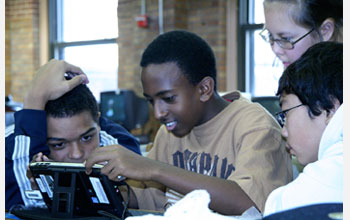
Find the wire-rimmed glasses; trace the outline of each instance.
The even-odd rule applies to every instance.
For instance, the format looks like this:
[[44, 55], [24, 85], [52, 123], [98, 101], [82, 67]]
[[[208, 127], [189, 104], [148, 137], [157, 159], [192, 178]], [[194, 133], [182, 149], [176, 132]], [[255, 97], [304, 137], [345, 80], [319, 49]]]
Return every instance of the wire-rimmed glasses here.
[[282, 128], [285, 125], [286, 117], [287, 112], [291, 110], [304, 105], [305, 104], [300, 104], [298, 105], [285, 110], [275, 113], [276, 118], [279, 123], [281, 126]]
[[313, 28], [308, 32], [299, 38], [297, 40], [293, 41], [286, 39], [280, 38], [282, 39], [274, 39], [267, 29], [265, 27], [259, 34], [263, 39], [265, 41], [271, 45], [271, 46], [276, 42], [281, 48], [290, 50], [293, 49], [295, 44], [304, 38], [308, 35], [313, 31], [316, 29], [314, 28]]

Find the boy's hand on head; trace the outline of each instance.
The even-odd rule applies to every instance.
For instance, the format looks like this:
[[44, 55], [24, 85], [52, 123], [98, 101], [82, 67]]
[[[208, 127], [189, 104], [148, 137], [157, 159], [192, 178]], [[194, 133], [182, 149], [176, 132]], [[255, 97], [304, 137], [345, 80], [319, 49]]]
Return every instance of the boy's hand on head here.
[[[34, 109], [43, 110], [48, 100], [54, 100], [60, 97], [80, 84], [84, 83], [85, 84], [89, 82], [86, 75], [84, 73], [79, 67], [70, 64], [62, 60], [58, 60], [52, 59], [47, 63], [39, 68], [35, 74], [28, 91], [24, 99], [24, 109]], [[73, 79], [67, 80], [64, 76], [68, 74]]]
[[154, 161], [142, 156], [135, 153], [119, 145], [113, 145], [109, 146], [98, 148], [93, 151], [88, 158], [85, 163], [86, 171], [87, 174], [90, 174], [92, 170], [91, 169], [93, 165], [102, 162], [106, 161], [107, 162], [101, 170], [101, 174], [102, 173], [107, 176], [110, 180], [117, 181], [119, 180], [118, 176], [122, 176], [128, 178], [138, 180], [152, 180], [152, 173], [155, 169], [157, 165]]

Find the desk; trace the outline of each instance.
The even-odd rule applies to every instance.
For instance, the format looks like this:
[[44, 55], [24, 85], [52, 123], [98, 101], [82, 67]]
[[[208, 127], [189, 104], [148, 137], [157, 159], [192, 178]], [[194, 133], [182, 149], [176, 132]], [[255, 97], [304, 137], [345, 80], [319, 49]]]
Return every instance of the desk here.
[[[149, 214], [158, 215], [160, 216], [164, 214], [161, 212], [148, 210], [132, 209], [128, 209], [132, 216], [141, 216]], [[110, 220], [110, 218], [104, 217], [84, 217], [78, 218], [80, 217], [76, 217], [73, 219], [78, 220], [92, 219], [95, 220]], [[36, 217], [37, 215], [42, 216], [41, 220], [42, 219], [44, 219], [46, 220], [49, 215], [49, 211], [47, 210], [42, 211], [42, 209], [40, 212], [34, 213]], [[14, 215], [7, 212], [6, 211], [5, 220], [22, 220], [22, 218], [20, 218]], [[61, 219], [59, 218], [49, 218], [52, 220], [57, 219]], [[31, 215], [26, 214], [26, 219]], [[35, 218], [29, 218], [32, 219], [37, 219]], [[26, 210], [23, 211], [26, 212]]]

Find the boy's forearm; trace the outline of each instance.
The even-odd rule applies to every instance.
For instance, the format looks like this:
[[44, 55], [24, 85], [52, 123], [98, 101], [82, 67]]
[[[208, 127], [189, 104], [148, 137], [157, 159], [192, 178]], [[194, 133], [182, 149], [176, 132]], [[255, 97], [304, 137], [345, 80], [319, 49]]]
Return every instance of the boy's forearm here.
[[154, 173], [153, 180], [165, 185], [170, 188], [182, 194], [186, 194], [196, 189], [205, 189], [209, 192], [211, 200], [210, 205], [211, 209], [222, 214], [229, 215], [239, 215], [252, 206], [256, 206], [254, 202], [250, 198], [241, 188], [238, 184], [233, 181], [223, 179], [216, 177], [209, 176], [192, 172], [170, 165], [159, 162], [159, 169], [156, 169]]
[[165, 186], [153, 181], [140, 181], [129, 179], [127, 179], [126, 182], [129, 186], [130, 191], [130, 195], [128, 196], [127, 190], [128, 192], [127, 186], [123, 185], [119, 187], [124, 200], [125, 201], [127, 201], [129, 198], [129, 202], [128, 207], [130, 208], [139, 209], [138, 200], [137, 200], [135, 192], [133, 191], [133, 187], [137, 188], [144, 189], [148, 187], [156, 188], [164, 192], [165, 193], [166, 188]]
[[45, 100], [41, 94], [39, 94], [35, 95], [32, 91], [30, 91], [25, 95], [24, 99], [23, 108], [26, 109], [43, 110], [44, 110], [45, 106], [47, 101]]
[[150, 181], [154, 182], [172, 189], [182, 194], [186, 194], [196, 189], [206, 189], [211, 196], [211, 202], [210, 207], [215, 211], [224, 214], [233, 215], [242, 214], [246, 209], [256, 205], [249, 197], [235, 182], [192, 172], [158, 161], [143, 157], [122, 147], [114, 146], [107, 146], [105, 147], [96, 149], [95, 151], [91, 153], [85, 164], [87, 173], [91, 173], [91, 169], [94, 164], [104, 161], [108, 161], [107, 165], [100, 171], [112, 180], [116, 180], [119, 175], [124, 176], [128, 178], [145, 182]]
[[130, 193], [128, 196], [128, 188], [125, 186], [119, 186], [120, 191], [124, 201], [128, 201], [128, 208], [139, 209], [138, 204], [135, 193], [134, 192], [130, 186], [129, 190], [130, 188]]

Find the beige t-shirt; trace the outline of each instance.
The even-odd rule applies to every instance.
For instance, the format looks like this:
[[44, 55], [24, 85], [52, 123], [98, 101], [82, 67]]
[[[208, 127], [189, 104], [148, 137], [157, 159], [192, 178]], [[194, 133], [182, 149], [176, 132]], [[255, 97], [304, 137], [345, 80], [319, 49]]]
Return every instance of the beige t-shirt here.
[[[280, 128], [275, 119], [262, 107], [238, 95], [239, 99], [235, 100], [222, 111], [209, 121], [201, 125], [196, 127], [187, 135], [181, 138], [176, 137], [171, 133], [167, 131], [164, 125], [158, 131], [153, 147], [148, 155], [149, 158], [161, 161], [194, 172], [234, 181], [248, 194], [262, 212], [263, 212], [265, 202], [270, 192], [275, 189], [286, 184], [292, 180], [292, 162], [285, 148], [285, 143], [281, 136]], [[140, 209], [157, 210], [164, 211], [164, 207], [169, 203], [173, 203], [182, 197], [182, 195], [168, 188], [165, 192], [156, 188], [149, 187], [146, 189], [134, 189]]]

